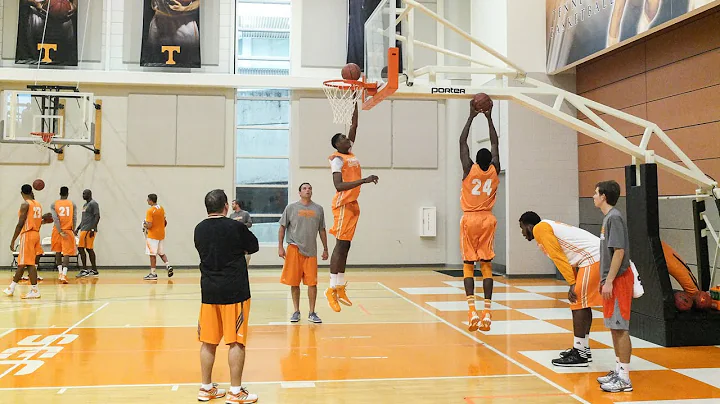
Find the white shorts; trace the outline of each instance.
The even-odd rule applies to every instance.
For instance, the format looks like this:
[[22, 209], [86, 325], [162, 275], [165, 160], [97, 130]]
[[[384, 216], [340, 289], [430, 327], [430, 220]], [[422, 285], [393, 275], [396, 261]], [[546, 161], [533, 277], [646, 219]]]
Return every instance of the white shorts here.
[[148, 238], [146, 240], [146, 254], [150, 256], [159, 255], [164, 255], [164, 240], [159, 240]]

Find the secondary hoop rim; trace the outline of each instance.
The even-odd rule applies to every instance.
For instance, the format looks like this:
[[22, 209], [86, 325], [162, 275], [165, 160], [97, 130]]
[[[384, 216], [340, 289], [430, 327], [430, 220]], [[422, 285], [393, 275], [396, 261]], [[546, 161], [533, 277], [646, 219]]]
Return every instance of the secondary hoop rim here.
[[362, 90], [371, 90], [377, 88], [377, 83], [367, 83], [359, 80], [337, 79], [333, 79], [331, 80], [327, 80], [323, 82], [323, 85], [327, 87], [332, 87], [345, 90], [349, 89]]
[[57, 136], [53, 133], [45, 132], [31, 132], [30, 134], [33, 136], [41, 137], [42, 138], [42, 142], [46, 143], [50, 143], [55, 136]]

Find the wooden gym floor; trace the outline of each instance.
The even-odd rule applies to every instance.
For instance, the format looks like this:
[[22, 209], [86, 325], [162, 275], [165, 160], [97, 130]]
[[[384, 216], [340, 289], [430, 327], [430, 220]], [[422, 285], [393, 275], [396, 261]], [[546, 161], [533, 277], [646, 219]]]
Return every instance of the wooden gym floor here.
[[[552, 368], [549, 361], [572, 344], [571, 317], [564, 283], [546, 279], [496, 280], [492, 331], [468, 333], [463, 322], [467, 320], [462, 280], [428, 270], [353, 270], [348, 270], [349, 294], [356, 305], [334, 314], [320, 294], [317, 311], [325, 324], [308, 324], [306, 292], [302, 287], [301, 323], [291, 325], [288, 320], [293, 311], [288, 288], [278, 283], [279, 271], [261, 270], [250, 271], [253, 297], [244, 384], [265, 403], [482, 403], [512, 403], [520, 400], [536, 403], [599, 403], [662, 400], [686, 404], [720, 402], [720, 347], [662, 348], [635, 338], [631, 371], [634, 393], [604, 394], [594, 379], [615, 366], [610, 339], [597, 310], [591, 335], [594, 363], [588, 368]], [[96, 279], [74, 280], [68, 285], [56, 284], [56, 274], [44, 271], [40, 300], [22, 301], [19, 296], [30, 288], [21, 284], [15, 297], [0, 299], [0, 403], [195, 402], [199, 381], [199, 344], [195, 338], [200, 300], [198, 271], [178, 271], [170, 281], [164, 275], [155, 283], [142, 281], [143, 271], [103, 271]], [[227, 349], [219, 348], [213, 380], [228, 387]], [[319, 289], [326, 287], [325, 274]]]

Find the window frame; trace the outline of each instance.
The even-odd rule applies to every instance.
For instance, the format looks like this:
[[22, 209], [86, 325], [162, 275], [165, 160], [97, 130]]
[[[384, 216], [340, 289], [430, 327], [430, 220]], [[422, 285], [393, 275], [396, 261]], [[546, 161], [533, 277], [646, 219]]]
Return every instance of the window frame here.
[[255, 61], [288, 62], [288, 68], [272, 67], [255, 67], [251, 68], [261, 72], [264, 71], [269, 75], [280, 76], [286, 76], [290, 75], [291, 59], [291, 49], [288, 49], [288, 57], [266, 56], [241, 56], [239, 52], [238, 40], [240, 32], [257, 32], [280, 33], [286, 33], [289, 41], [289, 47], [291, 48], [291, 26], [289, 25], [287, 29], [283, 28], [250, 28], [244, 29], [240, 27], [240, 17], [237, 12], [238, 4], [254, 4], [277, 5], [286, 5], [292, 8], [291, 0], [235, 0], [235, 7], [236, 10], [235, 15], [234, 46], [233, 74], [239, 74], [239, 66], [241, 61]]

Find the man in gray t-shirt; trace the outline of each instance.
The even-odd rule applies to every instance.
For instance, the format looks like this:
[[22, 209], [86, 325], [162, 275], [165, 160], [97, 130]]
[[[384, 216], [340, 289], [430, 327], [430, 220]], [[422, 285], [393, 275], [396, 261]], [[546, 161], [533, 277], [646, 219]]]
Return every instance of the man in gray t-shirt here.
[[628, 270], [630, 266], [628, 230], [626, 222], [619, 210], [615, 206], [620, 196], [620, 185], [613, 180], [597, 183], [593, 199], [595, 206], [603, 212], [604, 218], [600, 236], [600, 250], [601, 292], [603, 299], [604, 322], [606, 327], [610, 329], [615, 351], [619, 360], [614, 371], [603, 377], [598, 378], [602, 390], [609, 392], [621, 392], [632, 391], [632, 386], [629, 375], [629, 367], [632, 349], [629, 333], [630, 310], [633, 297], [634, 274], [632, 270]]
[[252, 220], [250, 214], [246, 211], [241, 208], [237, 200], [233, 200], [231, 208], [232, 208], [232, 212], [229, 214], [229, 218], [235, 220], [239, 221], [244, 224], [249, 228], [253, 227], [252, 226]]
[[[315, 312], [315, 306], [317, 294], [317, 237], [319, 233], [323, 245], [322, 260], [328, 260], [327, 238], [325, 228], [324, 211], [322, 207], [311, 200], [312, 194], [312, 186], [304, 182], [299, 188], [300, 201], [287, 205], [279, 222], [280, 226], [278, 237], [278, 255], [285, 260], [281, 277], [281, 283], [291, 286], [291, 294], [295, 310], [291, 318], [291, 322], [297, 322], [300, 318], [299, 304], [300, 292], [299, 286], [301, 279], [308, 288], [308, 293], [310, 313], [308, 320], [314, 323], [322, 322]], [[287, 241], [288, 247], [286, 251], [283, 245], [283, 240]]]
[[[82, 261], [83, 269], [76, 277], [80, 278], [99, 275], [96, 263], [96, 256], [94, 250], [94, 245], [97, 228], [100, 218], [100, 212], [98, 203], [92, 197], [92, 191], [86, 188], [83, 192], [83, 199], [86, 201], [82, 209], [81, 221], [76, 231], [79, 237], [78, 248], [78, 252]], [[86, 249], [91, 263], [91, 269], [87, 270], [85, 251]]]

